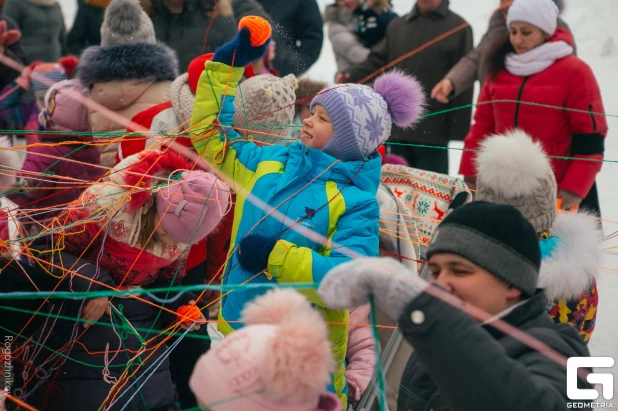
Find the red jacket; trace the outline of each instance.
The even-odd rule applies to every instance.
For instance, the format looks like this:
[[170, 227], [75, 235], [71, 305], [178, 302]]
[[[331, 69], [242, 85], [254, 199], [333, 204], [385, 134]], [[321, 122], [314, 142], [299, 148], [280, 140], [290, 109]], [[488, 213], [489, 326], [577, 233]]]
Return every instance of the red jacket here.
[[[470, 150], [478, 150], [481, 142], [490, 135], [503, 133], [514, 128], [521, 128], [536, 141], [540, 141], [549, 156], [561, 156], [603, 160], [604, 137], [607, 133], [607, 125], [600, 90], [594, 74], [588, 65], [575, 56], [571, 55], [557, 61], [544, 71], [524, 78], [515, 76], [504, 70], [494, 78], [488, 78], [483, 86], [474, 118], [474, 122], [465, 141], [465, 149]], [[596, 175], [601, 169], [602, 162], [550, 158], [559, 189], [574, 193], [583, 198], [587, 195], [595, 180]], [[467, 176], [476, 176], [475, 151], [465, 151], [461, 160], [460, 174]], [[579, 111], [569, 111], [552, 108], [512, 102], [498, 102], [501, 100], [517, 101], [574, 109]]]

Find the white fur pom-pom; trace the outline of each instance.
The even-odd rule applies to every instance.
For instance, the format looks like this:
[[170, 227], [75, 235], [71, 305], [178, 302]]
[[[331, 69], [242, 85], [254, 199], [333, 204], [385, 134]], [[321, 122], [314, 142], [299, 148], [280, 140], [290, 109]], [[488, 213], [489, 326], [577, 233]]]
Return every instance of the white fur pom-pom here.
[[514, 130], [501, 135], [496, 135], [489, 137], [481, 143], [481, 149], [476, 158], [478, 182], [507, 198], [511, 198], [530, 195], [540, 188], [542, 181], [552, 174], [551, 165], [540, 143], [536, 142], [522, 130]]

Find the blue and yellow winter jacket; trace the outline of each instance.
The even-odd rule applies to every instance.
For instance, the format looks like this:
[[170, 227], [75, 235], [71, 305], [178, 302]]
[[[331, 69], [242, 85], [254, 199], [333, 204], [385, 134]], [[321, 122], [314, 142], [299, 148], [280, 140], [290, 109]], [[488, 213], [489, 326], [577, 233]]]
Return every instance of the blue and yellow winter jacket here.
[[[247, 200], [247, 194], [251, 193], [292, 220], [320, 234], [335, 243], [364, 256], [378, 256], [378, 231], [379, 207], [376, 196], [380, 180], [381, 160], [377, 153], [365, 161], [341, 162], [317, 149], [310, 149], [298, 142], [289, 147], [275, 146], [260, 147], [240, 137], [232, 128], [236, 87], [243, 74], [244, 68], [234, 68], [218, 62], [207, 62], [198, 85], [192, 119], [193, 143], [198, 153], [215, 168], [234, 180], [233, 188], [237, 195], [229, 258], [223, 281], [227, 285], [244, 283], [255, 275], [240, 268], [236, 247], [237, 243], [249, 233], [279, 239], [269, 257], [267, 275], [262, 274], [252, 279], [250, 283], [319, 283], [329, 270], [350, 259], [338, 249], [317, 243], [296, 232]], [[334, 389], [345, 404], [347, 400], [344, 373], [348, 331], [348, 311], [328, 309], [313, 290], [301, 290], [315, 306], [323, 312], [326, 321], [330, 323], [329, 334], [338, 368], [334, 376]], [[238, 321], [245, 304], [264, 292], [264, 290], [234, 290], [223, 298], [218, 327], [219, 331], [226, 335], [243, 326]]]

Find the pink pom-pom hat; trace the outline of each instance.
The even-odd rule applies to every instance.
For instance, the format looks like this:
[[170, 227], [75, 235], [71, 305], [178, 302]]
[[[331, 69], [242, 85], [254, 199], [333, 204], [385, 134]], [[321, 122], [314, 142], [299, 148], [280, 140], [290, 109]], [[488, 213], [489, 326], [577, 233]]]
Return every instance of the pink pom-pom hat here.
[[199, 402], [212, 411], [233, 411], [240, 410], [263, 411], [342, 411], [341, 403], [335, 395], [326, 391], [334, 366], [326, 325], [318, 312], [311, 307], [305, 297], [290, 289], [274, 289], [247, 305], [241, 319], [248, 326], [233, 333], [201, 357], [195, 367], [190, 380], [190, 386]]

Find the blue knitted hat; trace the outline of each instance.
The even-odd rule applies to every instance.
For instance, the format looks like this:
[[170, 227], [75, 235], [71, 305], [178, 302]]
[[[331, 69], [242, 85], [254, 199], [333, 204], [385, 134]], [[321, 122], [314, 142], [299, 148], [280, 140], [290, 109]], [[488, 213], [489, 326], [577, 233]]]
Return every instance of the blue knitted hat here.
[[376, 80], [373, 89], [367, 86], [354, 84], [334, 87], [319, 94], [312, 100], [311, 109], [317, 104], [322, 106], [328, 114], [333, 125], [333, 135], [322, 150], [328, 154], [342, 161], [349, 161], [358, 160], [369, 157], [374, 151], [390, 137], [392, 122], [401, 127], [410, 127], [415, 123], [423, 112], [424, 98], [422, 88], [416, 79], [399, 71], [392, 71], [383, 75]]

